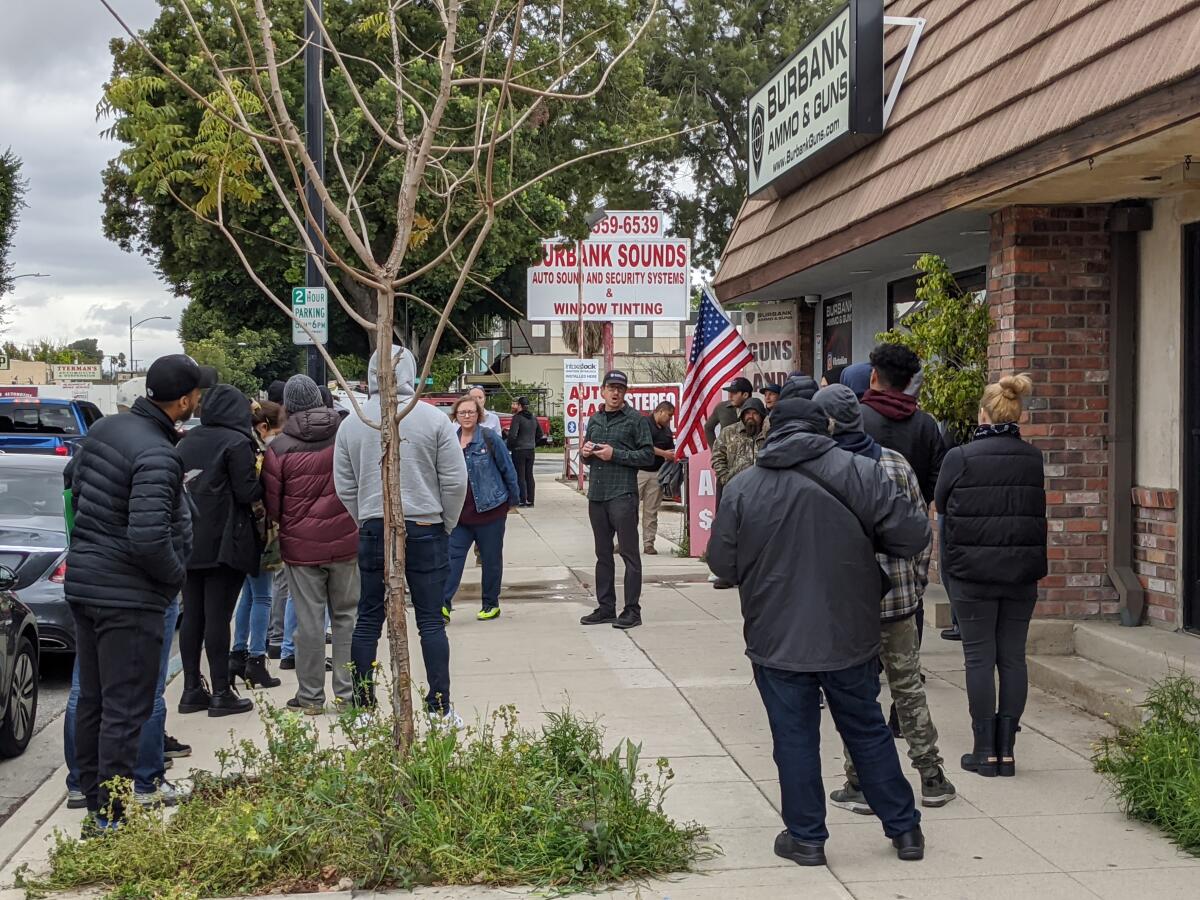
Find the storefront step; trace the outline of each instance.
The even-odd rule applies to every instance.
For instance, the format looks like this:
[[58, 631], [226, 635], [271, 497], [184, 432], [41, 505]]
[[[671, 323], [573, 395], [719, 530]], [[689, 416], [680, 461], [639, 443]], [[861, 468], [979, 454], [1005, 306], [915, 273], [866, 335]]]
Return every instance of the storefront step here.
[[1124, 727], [1132, 728], [1141, 724], [1144, 712], [1139, 705], [1144, 701], [1149, 685], [1109, 667], [1077, 655], [1035, 655], [1027, 656], [1029, 682], [1059, 697], [1087, 712]]

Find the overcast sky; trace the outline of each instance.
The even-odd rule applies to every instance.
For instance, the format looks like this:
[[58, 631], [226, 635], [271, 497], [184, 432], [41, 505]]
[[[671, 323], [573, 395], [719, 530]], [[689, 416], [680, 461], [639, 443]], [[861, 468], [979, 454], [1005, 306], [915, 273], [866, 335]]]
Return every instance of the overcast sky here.
[[[120, 32], [118, 24], [97, 0], [0, 0], [4, 12], [0, 36], [0, 150], [10, 146], [23, 161], [23, 175], [29, 180], [28, 207], [22, 213], [12, 258], [16, 273], [43, 272], [53, 277], [19, 279], [8, 301], [12, 308], [7, 338], [19, 343], [44, 337], [66, 342], [95, 336], [106, 353], [129, 352], [129, 317], [172, 316], [172, 321], [147, 322], [136, 330], [135, 358], [141, 360], [181, 350], [176, 331], [186, 299], [172, 297], [144, 257], [125, 253], [104, 238], [101, 225], [100, 172], [120, 146], [99, 136], [105, 123], [96, 121], [95, 111], [102, 87], [111, 70], [108, 42]], [[148, 27], [159, 8], [155, 0], [112, 0], [113, 5], [134, 28]]]

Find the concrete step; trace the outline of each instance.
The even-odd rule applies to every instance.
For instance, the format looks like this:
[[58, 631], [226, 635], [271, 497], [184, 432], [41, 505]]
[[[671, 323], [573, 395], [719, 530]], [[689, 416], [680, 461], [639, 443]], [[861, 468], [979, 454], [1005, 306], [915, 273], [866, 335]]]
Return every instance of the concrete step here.
[[1130, 628], [1113, 623], [1084, 621], [1075, 623], [1074, 638], [1074, 653], [1149, 685], [1164, 678], [1169, 674], [1185, 672], [1194, 676], [1200, 676], [1200, 636], [1172, 633], [1152, 627]]
[[1149, 685], [1116, 670], [1077, 655], [1055, 655], [1035, 654], [1027, 657], [1030, 683], [1058, 696], [1085, 711], [1127, 728], [1136, 728], [1143, 720], [1143, 710], [1138, 706], [1144, 701]]

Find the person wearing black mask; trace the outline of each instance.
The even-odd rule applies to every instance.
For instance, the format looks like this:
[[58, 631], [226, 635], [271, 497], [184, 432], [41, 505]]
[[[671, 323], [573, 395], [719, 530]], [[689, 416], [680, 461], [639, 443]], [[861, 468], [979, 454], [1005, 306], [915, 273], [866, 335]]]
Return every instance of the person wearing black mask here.
[[865, 798], [902, 860], [923, 859], [925, 845], [911, 787], [901, 771], [895, 745], [878, 703], [879, 681], [881, 571], [874, 551], [906, 559], [919, 554], [930, 541], [929, 519], [904, 498], [875, 461], [842, 451], [828, 434], [828, 418], [811, 400], [781, 399], [772, 413], [773, 426], [755, 464], [732, 480], [722, 496], [708, 548], [708, 564], [715, 574], [739, 587], [746, 647], [771, 728], [786, 830], [776, 837], [774, 853], [802, 865], [825, 865], [825, 802], [820, 757], [818, 690], [822, 691], [857, 769]]

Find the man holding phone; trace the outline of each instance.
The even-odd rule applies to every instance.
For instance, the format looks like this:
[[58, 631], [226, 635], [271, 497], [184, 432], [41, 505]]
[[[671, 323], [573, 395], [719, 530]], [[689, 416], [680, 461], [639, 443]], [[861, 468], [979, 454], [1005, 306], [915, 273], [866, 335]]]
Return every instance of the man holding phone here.
[[[589, 466], [589, 514], [597, 557], [596, 576], [597, 609], [580, 619], [583, 625], [608, 624], [623, 630], [641, 625], [640, 599], [642, 575], [638, 530], [638, 470], [654, 462], [654, 449], [648, 420], [625, 402], [629, 379], [624, 372], [614, 370], [606, 373], [601, 392], [605, 407], [590, 418], [581, 451], [583, 463]], [[620, 617], [616, 615], [614, 535], [618, 541], [624, 565], [624, 607]]]

